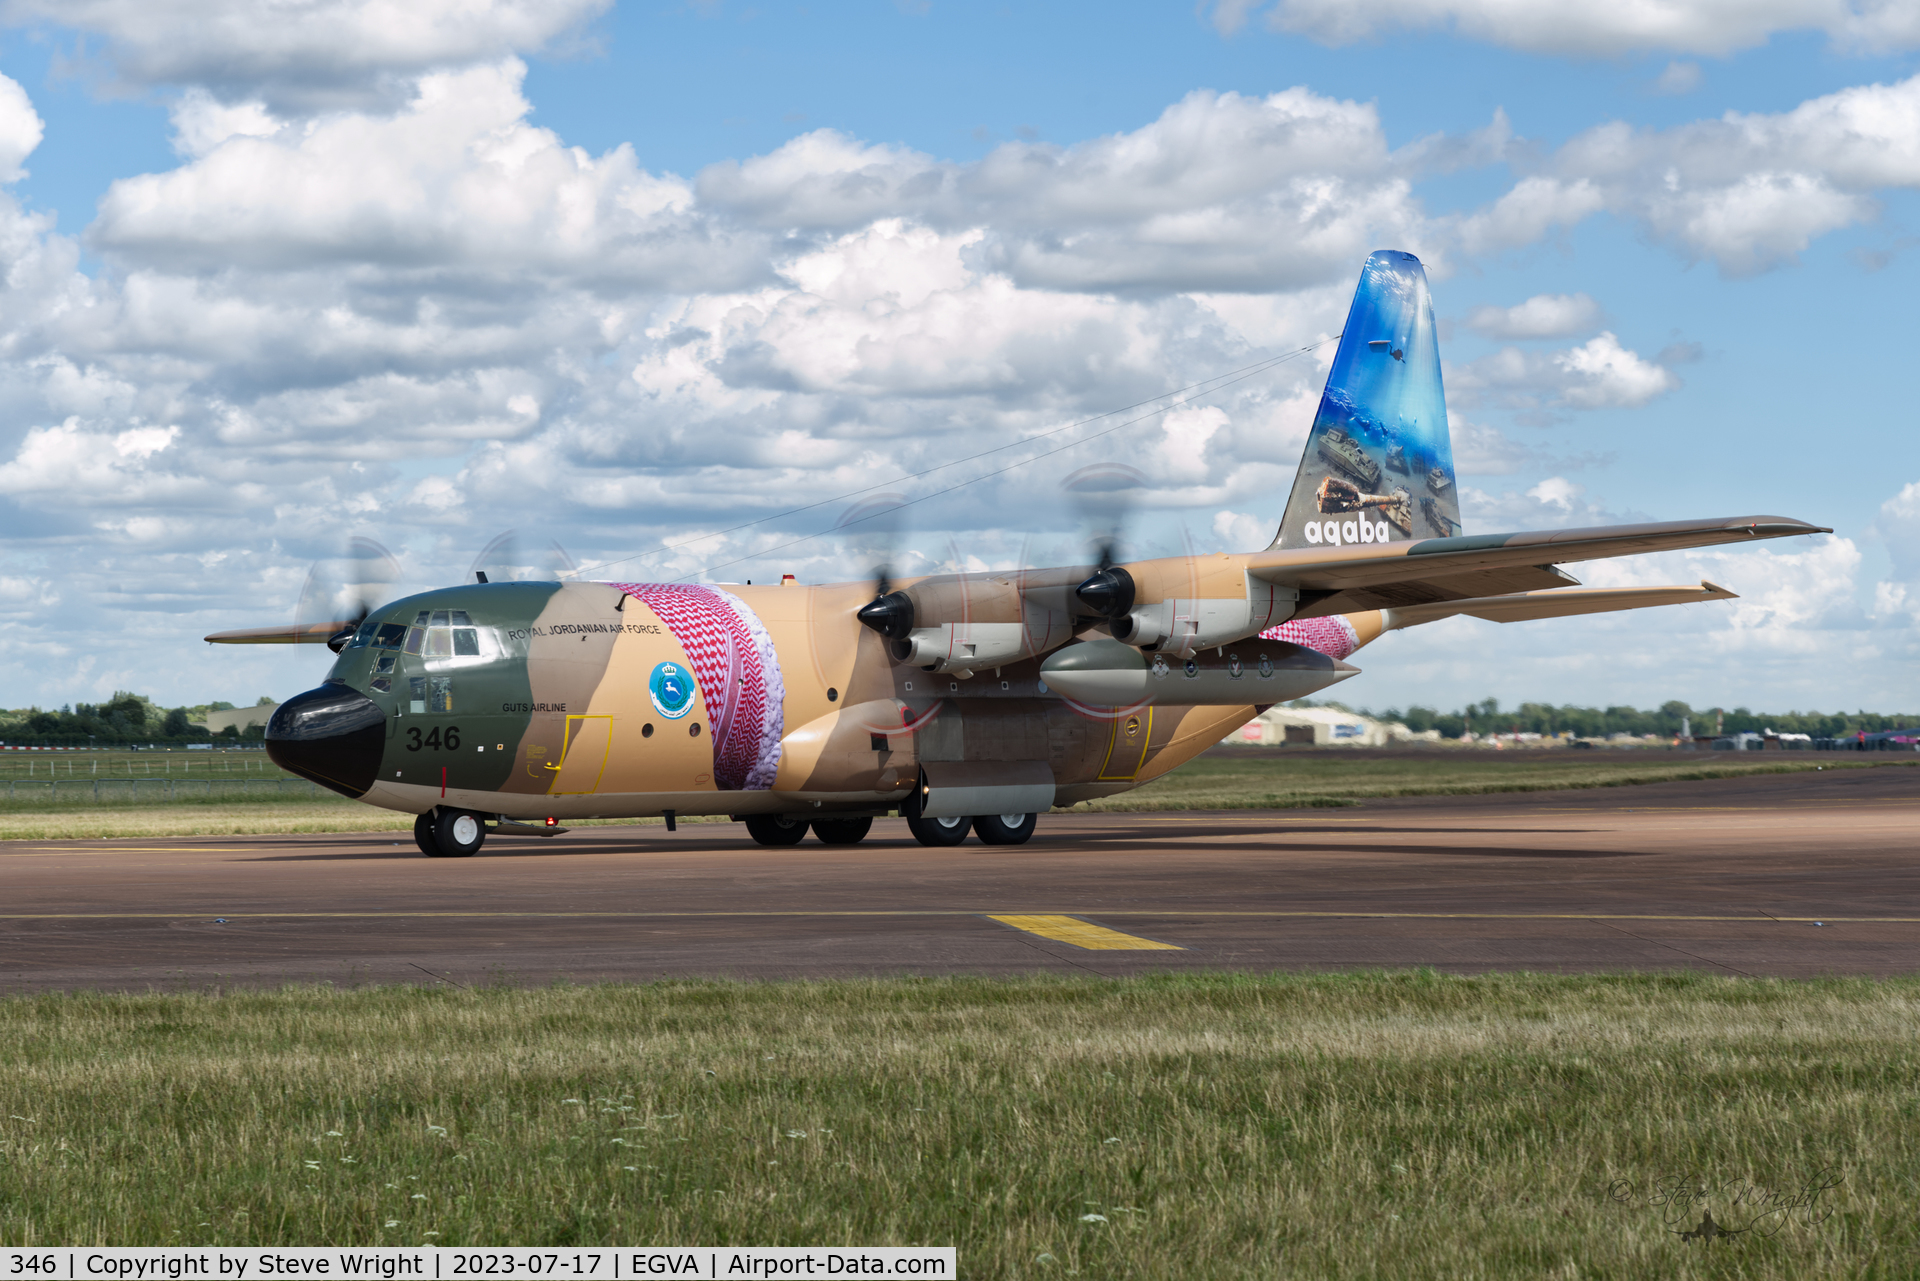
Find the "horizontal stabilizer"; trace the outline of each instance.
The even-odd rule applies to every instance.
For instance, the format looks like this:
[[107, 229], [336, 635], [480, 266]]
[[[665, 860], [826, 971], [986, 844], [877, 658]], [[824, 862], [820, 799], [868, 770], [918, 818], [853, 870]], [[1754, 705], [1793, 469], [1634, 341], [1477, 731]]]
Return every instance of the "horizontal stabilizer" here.
[[1459, 614], [1502, 623], [1621, 611], [1656, 606], [1736, 599], [1738, 594], [1704, 580], [1697, 586], [1658, 586], [1623, 588], [1563, 588], [1399, 607], [1384, 611], [1383, 630], [1416, 626]]
[[1250, 556], [1247, 570], [1254, 579], [1299, 590], [1300, 602], [1295, 619], [1504, 595], [1520, 590], [1563, 589], [1576, 581], [1550, 567], [1558, 564], [1832, 531], [1777, 515], [1744, 517], [1420, 540], [1415, 542], [1267, 551]]
[[354, 628], [358, 624], [350, 619], [307, 624], [227, 630], [210, 634], [203, 638], [209, 643], [228, 644], [290, 644], [303, 643], [324, 644], [341, 630]]

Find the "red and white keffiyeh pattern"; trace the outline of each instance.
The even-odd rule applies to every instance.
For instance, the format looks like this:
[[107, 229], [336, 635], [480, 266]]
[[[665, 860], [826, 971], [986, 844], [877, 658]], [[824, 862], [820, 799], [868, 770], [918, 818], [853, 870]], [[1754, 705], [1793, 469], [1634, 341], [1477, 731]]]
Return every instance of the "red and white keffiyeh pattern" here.
[[761, 621], [743, 601], [730, 593], [696, 584], [610, 584], [646, 605], [668, 626], [692, 667], [711, 722], [715, 781], [723, 790], [765, 790], [772, 786], [782, 752], [784, 687], [775, 648]]
[[1358, 637], [1352, 625], [1342, 616], [1334, 615], [1287, 622], [1259, 632], [1260, 638], [1296, 644], [1335, 659], [1344, 659], [1358, 648]]

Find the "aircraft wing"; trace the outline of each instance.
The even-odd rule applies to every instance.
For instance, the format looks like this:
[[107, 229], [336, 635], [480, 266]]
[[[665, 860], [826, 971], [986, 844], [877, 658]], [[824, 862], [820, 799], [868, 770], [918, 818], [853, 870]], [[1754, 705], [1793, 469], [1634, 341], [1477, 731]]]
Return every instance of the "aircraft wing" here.
[[1657, 586], [1622, 588], [1564, 588], [1440, 602], [1387, 609], [1383, 623], [1386, 630], [1414, 626], [1461, 614], [1501, 623], [1610, 612], [1647, 607], [1737, 598], [1737, 594], [1705, 580], [1696, 586]]
[[1729, 518], [1431, 539], [1383, 544], [1272, 550], [1249, 557], [1248, 572], [1255, 578], [1301, 592], [1295, 619], [1376, 609], [1391, 609], [1565, 588], [1578, 582], [1553, 566], [1564, 563], [1832, 531], [1777, 515]]
[[203, 638], [209, 643], [232, 644], [282, 644], [311, 643], [324, 644], [334, 635], [343, 629], [355, 627], [357, 623], [347, 620], [340, 620], [302, 625], [288, 624], [270, 627], [235, 629], [210, 634]]

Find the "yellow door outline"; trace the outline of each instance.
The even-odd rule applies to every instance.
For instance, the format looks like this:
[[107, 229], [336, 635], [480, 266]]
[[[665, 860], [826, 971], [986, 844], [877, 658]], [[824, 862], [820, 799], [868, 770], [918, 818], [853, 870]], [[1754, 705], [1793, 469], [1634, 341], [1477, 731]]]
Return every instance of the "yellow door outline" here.
[[[1096, 781], [1131, 781], [1136, 778], [1143, 764], [1152, 736], [1153, 706], [1144, 709], [1144, 718], [1138, 715], [1113, 720], [1107, 756]], [[1132, 723], [1137, 727], [1134, 734], [1124, 733], [1128, 723]], [[1139, 751], [1136, 756], [1133, 750], [1136, 736], [1138, 740]]]
[[[596, 792], [610, 756], [612, 715], [568, 715], [560, 765], [547, 767], [556, 771], [549, 795], [582, 795]], [[584, 753], [582, 759], [575, 761], [576, 746]], [[592, 757], [597, 744], [600, 758], [596, 762]]]

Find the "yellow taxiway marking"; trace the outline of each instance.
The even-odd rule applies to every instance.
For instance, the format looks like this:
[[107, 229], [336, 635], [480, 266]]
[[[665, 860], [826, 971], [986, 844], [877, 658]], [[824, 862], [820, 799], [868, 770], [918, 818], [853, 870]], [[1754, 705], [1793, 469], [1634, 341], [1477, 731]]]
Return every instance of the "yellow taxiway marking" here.
[[[479, 911], [402, 909], [389, 911], [145, 912], [0, 913], [0, 921], [67, 920], [204, 920], [221, 914], [227, 920], [322, 919], [725, 919], [942, 917], [985, 916], [1002, 922], [1071, 920], [1082, 929], [1098, 930], [1067, 913], [1010, 915], [975, 909], [635, 911]], [[1188, 909], [1168, 907], [1156, 909], [1101, 909], [1087, 911], [1089, 915], [1164, 918], [1505, 920], [1601, 920], [1753, 923], [1777, 922], [1876, 923], [1920, 924], [1920, 916], [1889, 916], [1682, 914], [1570, 912], [1546, 913], [1457, 912], [1384, 912], [1360, 908], [1309, 911]], [[1138, 945], [1162, 948], [1174, 946], [1140, 941]]]
[[1185, 950], [1175, 945], [1146, 939], [1096, 925], [1065, 915], [991, 915], [990, 919], [1009, 925], [1018, 930], [1090, 950]]

